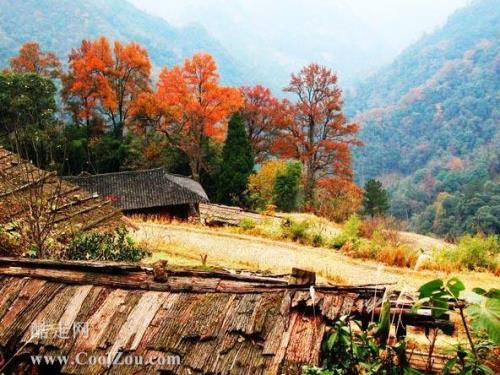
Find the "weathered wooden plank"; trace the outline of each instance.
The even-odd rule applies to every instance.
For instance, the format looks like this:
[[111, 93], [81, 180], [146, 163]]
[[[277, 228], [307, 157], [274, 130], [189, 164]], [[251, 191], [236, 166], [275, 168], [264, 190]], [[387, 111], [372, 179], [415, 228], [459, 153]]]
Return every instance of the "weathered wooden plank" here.
[[24, 286], [28, 279], [16, 278], [6, 278], [0, 294], [0, 320], [8, 310]]
[[122, 326], [115, 339], [112, 346], [108, 352], [113, 357], [119, 351], [133, 351], [137, 349], [147, 328], [160, 307], [164, 303], [168, 296], [168, 294], [156, 292], [147, 292], [142, 295], [140, 299], [129, 315], [126, 321]]
[[142, 271], [143, 269], [140, 265], [128, 263], [106, 262], [71, 261], [59, 260], [22, 258], [6, 257], [0, 257], [0, 265], [3, 265], [17, 267], [31, 267], [37, 269], [42, 268], [46, 268], [64, 270], [78, 270], [88, 272], [99, 272], [109, 274], [115, 274], [113, 273], [121, 274], [136, 271]]
[[29, 342], [35, 345], [47, 345], [50, 341], [50, 340], [59, 335], [64, 335], [65, 329], [69, 330], [69, 326], [63, 326], [58, 323], [64, 311], [65, 307], [73, 296], [77, 288], [73, 286], [62, 286], [61, 289], [41, 312], [35, 318], [21, 340], [21, 343]]
[[[45, 283], [42, 288], [39, 288], [36, 293], [32, 293], [32, 291], [27, 291], [29, 301], [25, 305], [23, 309], [16, 314], [15, 319], [11, 320], [10, 324], [7, 324], [5, 329], [0, 330], [0, 346], [10, 347], [16, 344], [20, 339], [25, 331], [41, 310], [47, 305], [63, 286], [61, 284], [49, 283]], [[7, 315], [11, 313], [14, 309], [11, 309], [2, 320], [3, 325], [11, 319], [7, 319]], [[21, 292], [17, 300], [23, 297]], [[35, 282], [39, 280], [32, 280]]]
[[183, 338], [198, 338], [206, 340], [211, 337], [213, 338], [221, 325], [224, 317], [223, 313], [227, 310], [228, 304], [231, 298], [231, 294], [207, 294], [198, 300], [192, 311], [190, 320], [183, 330]]
[[295, 367], [300, 367], [305, 364], [319, 365], [321, 344], [325, 328], [326, 325], [320, 316], [312, 317], [313, 316], [308, 317], [302, 316], [301, 319], [298, 319], [295, 324], [291, 333], [285, 359], [285, 368], [290, 366]]
[[262, 297], [260, 294], [245, 294], [240, 298], [236, 309], [232, 315], [230, 322], [227, 328], [229, 332], [240, 332], [246, 334], [252, 334], [253, 322], [252, 317], [254, 313], [256, 307]]
[[75, 360], [78, 353], [85, 352], [90, 356], [95, 353], [99, 353], [98, 346], [101, 341], [108, 331], [110, 325], [113, 317], [120, 307], [124, 305], [128, 295], [128, 291], [117, 289], [108, 294], [104, 301], [99, 307], [96, 312], [91, 315], [86, 321], [88, 328], [88, 334], [81, 333], [76, 339], [68, 355], [69, 359], [68, 363], [63, 366], [62, 373], [81, 374], [96, 374], [102, 372], [102, 364], [89, 364], [88, 366], [78, 365]]
[[31, 280], [27, 279], [20, 290], [15, 291], [15, 300], [13, 300], [3, 316], [0, 322], [0, 335], [12, 324], [18, 315], [30, 302], [30, 301], [45, 284], [46, 282], [42, 280]]
[[264, 370], [264, 375], [272, 375], [277, 374], [282, 367], [283, 363], [287, 350], [291, 336], [292, 332], [297, 321], [300, 318], [298, 313], [294, 311], [288, 316], [289, 318], [287, 326], [288, 328], [283, 334], [279, 345], [277, 350], [275, 350], [276, 354], [270, 363], [268, 363], [268, 367]]

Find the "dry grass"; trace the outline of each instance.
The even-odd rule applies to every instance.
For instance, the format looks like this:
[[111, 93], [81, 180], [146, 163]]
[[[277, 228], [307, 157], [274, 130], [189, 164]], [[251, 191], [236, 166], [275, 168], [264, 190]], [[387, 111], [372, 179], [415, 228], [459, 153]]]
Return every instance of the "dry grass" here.
[[[190, 266], [202, 266], [201, 256], [207, 254], [207, 267], [218, 267], [266, 271], [274, 273], [289, 273], [292, 267], [298, 267], [316, 272], [321, 280], [341, 284], [396, 283], [398, 288], [415, 288], [428, 281], [438, 277], [446, 277], [447, 273], [436, 271], [415, 271], [411, 269], [384, 266], [374, 261], [353, 259], [331, 249], [299, 245], [289, 242], [280, 242], [239, 234], [234, 234], [193, 225], [164, 225], [139, 223], [139, 230], [133, 234], [136, 239], [145, 241], [154, 254], [150, 261], [161, 258], [168, 259], [171, 265]], [[469, 288], [476, 287], [489, 288], [493, 285], [498, 285], [498, 279], [491, 274], [474, 272], [461, 272], [459, 276]]]

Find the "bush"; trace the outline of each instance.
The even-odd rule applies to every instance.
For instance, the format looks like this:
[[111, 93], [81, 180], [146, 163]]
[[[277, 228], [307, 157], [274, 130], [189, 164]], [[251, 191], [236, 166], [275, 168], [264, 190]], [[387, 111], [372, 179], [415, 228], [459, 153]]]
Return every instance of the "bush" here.
[[[358, 216], [352, 215], [345, 224], [342, 233], [331, 240], [330, 247], [335, 249], [339, 249], [344, 253], [355, 258], [370, 259], [378, 261], [391, 266], [408, 267], [412, 267], [416, 264], [418, 257], [417, 251], [411, 249], [407, 246], [400, 243], [399, 238], [396, 231], [385, 228], [383, 224], [377, 221], [370, 221], [368, 225], [361, 221]], [[362, 234], [369, 234], [368, 238], [360, 238]], [[375, 223], [379, 226], [374, 228]]]
[[284, 172], [286, 164], [281, 160], [269, 160], [262, 163], [262, 164], [257, 172], [249, 177], [248, 184], [248, 191], [252, 208], [259, 210], [267, 210], [267, 206], [273, 205], [274, 188], [276, 176], [278, 172]]
[[457, 250], [457, 257], [461, 264], [470, 270], [485, 269], [495, 272], [500, 265], [500, 237], [496, 235], [487, 236], [480, 234], [474, 236], [466, 235], [460, 239]]
[[325, 241], [325, 240], [321, 234], [319, 233], [313, 233], [311, 237], [311, 242], [312, 246], [316, 247], [320, 247], [324, 245]]
[[239, 223], [239, 227], [243, 229], [244, 230], [250, 230], [255, 228], [256, 226], [256, 225], [255, 221], [249, 218], [243, 218]]
[[12, 223], [4, 224], [0, 225], [0, 256], [18, 256], [22, 251], [22, 244], [21, 237], [18, 230], [18, 225], [17, 221]]
[[81, 232], [77, 235], [70, 244], [66, 252], [66, 258], [73, 260], [87, 260], [110, 261], [126, 261], [137, 262], [145, 257], [150, 255], [150, 253], [138, 247], [132, 239], [128, 235], [128, 230], [124, 227], [118, 227], [115, 232], [109, 233]]
[[361, 219], [355, 214], [354, 214], [349, 217], [349, 218], [344, 225], [343, 232], [342, 230], [343, 235], [344, 235], [349, 238], [358, 238], [360, 234], [362, 223]]
[[290, 239], [294, 241], [298, 241], [302, 243], [306, 243], [308, 239], [307, 231], [310, 225], [307, 221], [301, 221], [289, 220], [283, 224], [283, 232], [285, 237]]

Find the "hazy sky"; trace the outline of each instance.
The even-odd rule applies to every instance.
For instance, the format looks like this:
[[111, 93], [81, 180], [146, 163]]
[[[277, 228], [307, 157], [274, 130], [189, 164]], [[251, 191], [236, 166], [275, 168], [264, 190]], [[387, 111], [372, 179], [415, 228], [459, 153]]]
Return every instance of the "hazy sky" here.
[[[424, 32], [431, 31], [446, 20], [447, 16], [460, 7], [466, 4], [471, 0], [131, 0], [136, 6], [153, 14], [164, 18], [171, 23], [180, 26], [195, 22], [203, 24], [211, 33], [216, 34], [212, 27], [206, 26], [215, 24], [207, 19], [213, 17], [219, 18], [220, 24], [224, 24], [222, 17], [228, 15], [225, 11], [229, 4], [237, 4], [241, 6], [241, 10], [246, 12], [238, 15], [233, 12], [232, 17], [240, 18], [240, 22], [249, 21], [247, 17], [261, 17], [262, 11], [271, 14], [281, 13], [284, 18], [301, 20], [308, 15], [308, 8], [312, 14], [319, 10], [326, 13], [341, 8], [349, 9], [353, 12], [390, 42], [395, 47], [399, 49], [403, 48], [416, 39]], [[317, 27], [328, 27], [327, 22], [321, 22]], [[259, 19], [250, 21], [259, 23]], [[265, 27], [273, 28], [272, 24]], [[247, 12], [250, 7], [253, 11]]]
[[425, 32], [431, 32], [445, 21], [452, 12], [470, 2], [472, 0], [130, 0], [133, 4], [149, 13], [163, 18], [175, 26], [183, 26], [196, 23], [201, 25], [225, 47], [227, 51], [240, 61], [250, 66], [267, 81], [275, 80], [275, 87], [282, 87], [287, 81], [290, 73], [311, 62], [316, 62], [331, 67], [347, 82], [364, 76], [375, 69], [393, 60], [399, 52], [416, 40]]

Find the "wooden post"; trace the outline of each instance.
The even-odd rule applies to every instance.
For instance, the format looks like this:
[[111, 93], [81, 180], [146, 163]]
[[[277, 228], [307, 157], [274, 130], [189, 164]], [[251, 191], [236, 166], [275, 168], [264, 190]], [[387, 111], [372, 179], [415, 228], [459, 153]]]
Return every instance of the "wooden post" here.
[[165, 260], [159, 260], [153, 264], [153, 277], [155, 282], [166, 282], [168, 279], [167, 263], [169, 263]]
[[316, 274], [313, 272], [308, 271], [297, 268], [292, 268], [291, 277], [292, 275], [292, 281], [289, 283], [296, 285], [314, 285], [316, 282]]

